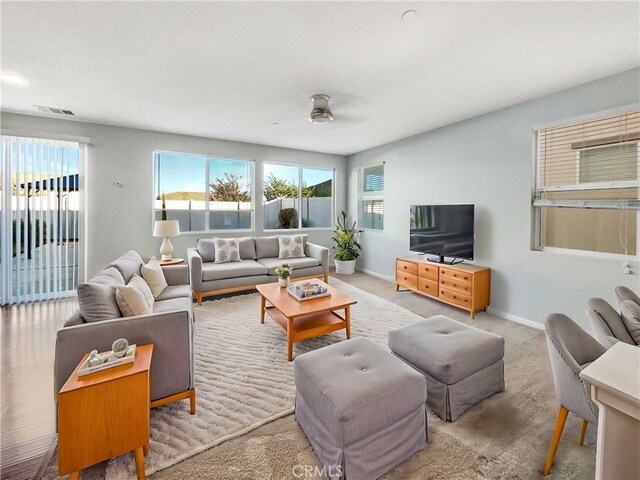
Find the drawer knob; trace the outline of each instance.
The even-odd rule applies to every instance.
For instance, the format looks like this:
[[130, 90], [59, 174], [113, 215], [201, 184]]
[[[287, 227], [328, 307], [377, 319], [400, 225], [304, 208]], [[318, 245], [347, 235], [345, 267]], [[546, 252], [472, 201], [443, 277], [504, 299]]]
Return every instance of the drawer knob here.
[[406, 264], [403, 268], [406, 270], [407, 268]]

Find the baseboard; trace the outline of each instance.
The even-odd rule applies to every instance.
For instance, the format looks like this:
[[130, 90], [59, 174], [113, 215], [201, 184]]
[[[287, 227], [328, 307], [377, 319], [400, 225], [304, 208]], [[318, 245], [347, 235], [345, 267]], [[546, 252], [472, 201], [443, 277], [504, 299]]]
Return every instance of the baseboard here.
[[356, 267], [356, 270], [363, 273], [382, 279], [391, 282], [395, 282], [395, 277], [391, 276], [384, 275], [370, 270], [358, 267]]
[[496, 309], [491, 307], [487, 307], [487, 312], [504, 318], [511, 321], [539, 330], [544, 330], [544, 325], [540, 323], [532, 321], [528, 319], [521, 317], [505, 312]]

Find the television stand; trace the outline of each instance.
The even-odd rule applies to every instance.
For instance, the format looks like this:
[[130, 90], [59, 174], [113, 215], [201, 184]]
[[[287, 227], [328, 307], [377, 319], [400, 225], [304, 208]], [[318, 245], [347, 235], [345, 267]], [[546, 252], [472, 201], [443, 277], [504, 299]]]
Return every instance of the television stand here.
[[490, 302], [491, 269], [475, 265], [442, 263], [416, 255], [414, 256], [400, 257], [396, 258], [396, 291], [405, 288], [413, 292], [468, 311], [473, 320], [475, 312], [485, 310]]

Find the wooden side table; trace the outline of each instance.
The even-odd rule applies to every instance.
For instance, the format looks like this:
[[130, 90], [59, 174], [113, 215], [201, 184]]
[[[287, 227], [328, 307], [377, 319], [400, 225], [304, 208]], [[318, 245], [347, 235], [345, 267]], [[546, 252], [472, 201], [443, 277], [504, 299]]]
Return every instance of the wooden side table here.
[[179, 264], [184, 262], [184, 259], [182, 258], [172, 258], [174, 259], [164, 261], [160, 260], [158, 263], [162, 266], [174, 265]]
[[145, 479], [144, 456], [148, 451], [149, 444], [150, 394], [150, 367], [153, 349], [153, 344], [137, 346], [135, 362], [80, 377], [76, 374], [78, 369], [88, 356], [86, 355], [60, 391], [58, 402], [58, 425], [59, 475], [69, 474], [71, 480], [77, 480], [81, 469], [134, 450], [138, 480]]

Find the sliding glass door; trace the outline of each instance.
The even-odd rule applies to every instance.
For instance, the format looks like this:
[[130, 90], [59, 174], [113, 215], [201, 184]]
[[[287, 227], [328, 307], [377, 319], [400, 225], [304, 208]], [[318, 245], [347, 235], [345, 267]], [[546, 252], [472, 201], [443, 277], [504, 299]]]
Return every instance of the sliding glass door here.
[[0, 302], [6, 304], [60, 298], [72, 294], [78, 282], [79, 198], [79, 174], [80, 152], [78, 143], [18, 137], [2, 137], [2, 162], [0, 166], [0, 264], [2, 275], [2, 282], [0, 286]]

